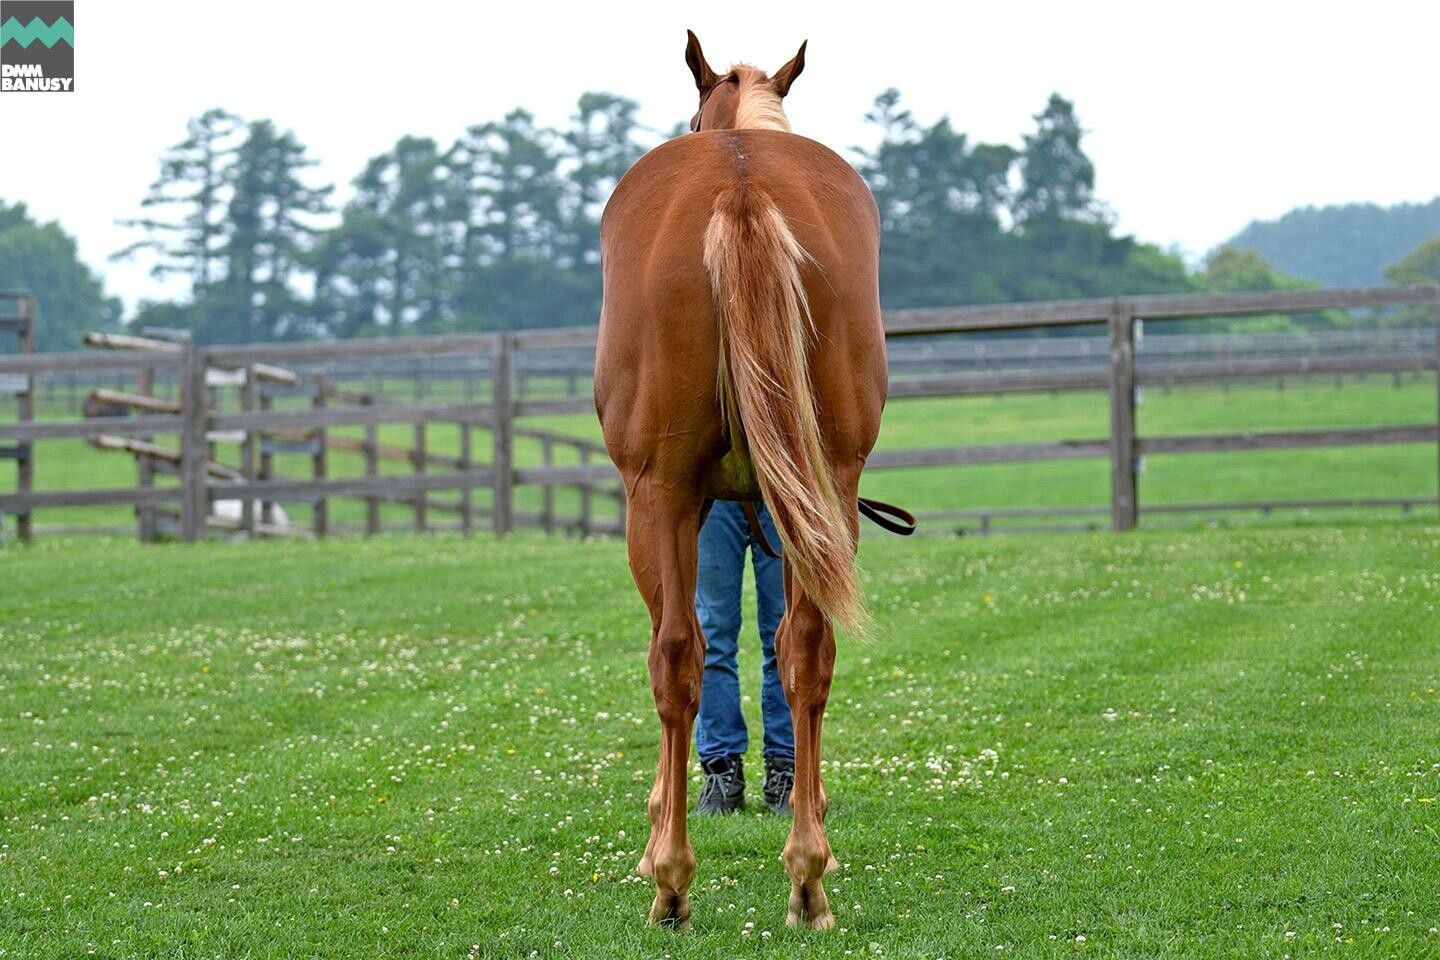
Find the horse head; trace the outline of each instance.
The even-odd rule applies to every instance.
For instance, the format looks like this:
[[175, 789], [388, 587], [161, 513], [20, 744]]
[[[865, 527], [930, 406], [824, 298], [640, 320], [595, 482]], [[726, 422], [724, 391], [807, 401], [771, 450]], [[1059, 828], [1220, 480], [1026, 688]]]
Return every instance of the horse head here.
[[790, 129], [781, 104], [794, 81], [803, 70], [806, 43], [802, 43], [796, 55], [772, 76], [755, 67], [743, 64], [735, 64], [723, 75], [715, 73], [706, 60], [699, 41], [693, 31], [688, 31], [686, 61], [694, 76], [699, 96], [699, 106], [690, 124], [692, 132], [720, 129], [755, 128]]

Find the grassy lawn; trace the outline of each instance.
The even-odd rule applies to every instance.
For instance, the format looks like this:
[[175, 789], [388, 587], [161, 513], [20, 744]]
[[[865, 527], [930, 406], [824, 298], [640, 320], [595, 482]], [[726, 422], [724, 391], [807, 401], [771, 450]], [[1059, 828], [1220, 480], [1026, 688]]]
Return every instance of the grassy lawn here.
[[[644, 665], [649, 624], [616, 542], [446, 537], [149, 547], [99, 537], [0, 549], [0, 944], [4, 957], [1044, 957], [1440, 957], [1440, 526], [1413, 521], [1340, 527], [866, 542], [862, 559], [879, 638], [868, 647], [842, 638], [825, 742], [831, 838], [842, 866], [827, 882], [839, 928], [822, 935], [783, 927], [787, 883], [778, 860], [787, 822], [761, 812], [691, 823], [698, 858], [692, 934], [645, 928], [651, 886], [630, 873], [643, 847], [657, 733]], [[741, 652], [748, 690], [756, 690], [757, 642]], [[749, 702], [754, 766], [758, 772], [758, 703]]]

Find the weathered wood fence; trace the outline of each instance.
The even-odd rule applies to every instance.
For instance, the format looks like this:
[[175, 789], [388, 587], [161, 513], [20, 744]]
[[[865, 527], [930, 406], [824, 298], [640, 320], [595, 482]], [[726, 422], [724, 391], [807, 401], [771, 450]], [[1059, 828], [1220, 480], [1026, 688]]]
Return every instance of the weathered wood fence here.
[[[1138, 520], [1137, 477], [1141, 455], [1426, 442], [1437, 442], [1437, 468], [1440, 464], [1440, 375], [1437, 379], [1437, 419], [1435, 423], [1358, 428], [1151, 437], [1136, 436], [1136, 390], [1141, 386], [1312, 375], [1435, 370], [1440, 363], [1440, 286], [1193, 295], [1153, 296], [980, 307], [961, 310], [910, 310], [887, 315], [887, 334], [892, 337], [988, 330], [1105, 323], [1108, 333], [1108, 367], [1103, 373], [1065, 374], [1062, 370], [1021, 377], [928, 378], [892, 386], [891, 397], [969, 394], [1042, 389], [1107, 389], [1109, 396], [1110, 436], [1091, 440], [953, 448], [931, 451], [879, 451], [870, 461], [874, 467], [1059, 459], [1109, 455], [1111, 475], [1110, 525], [1117, 531], [1132, 529]], [[1435, 350], [1424, 354], [1373, 354], [1170, 364], [1152, 370], [1136, 369], [1136, 322], [1407, 305], [1428, 306], [1435, 322]], [[1272, 500], [1269, 509], [1301, 505]]]
[[[93, 490], [19, 491], [0, 497], [0, 511], [25, 515], [34, 509], [95, 504], [132, 504], [136, 509], [179, 503], [179, 537], [190, 541], [203, 535], [215, 501], [238, 499], [244, 508], [240, 528], [260, 532], [253, 505], [304, 499], [317, 506], [316, 534], [325, 535], [324, 501], [336, 497], [359, 497], [371, 504], [367, 529], [378, 529], [376, 503], [395, 500], [415, 505], [417, 528], [424, 529], [427, 497], [435, 491], [457, 491], [462, 529], [472, 529], [474, 491], [490, 492], [489, 525], [501, 535], [527, 523], [555, 528], [554, 489], [577, 487], [586, 511], [594, 494], [611, 492], [618, 475], [596, 445], [554, 435], [534, 434], [547, 449], [568, 442], [581, 452], [579, 464], [517, 464], [514, 440], [527, 434], [516, 422], [528, 417], [592, 411], [589, 394], [527, 400], [515, 389], [516, 354], [530, 351], [594, 349], [596, 330], [585, 328], [499, 334], [202, 348], [185, 345], [169, 353], [55, 354], [0, 356], [0, 376], [83, 370], [169, 371], [180, 383], [179, 409], [105, 422], [104, 433], [139, 438], [179, 436], [178, 487], [156, 485]], [[1433, 442], [1440, 456], [1440, 388], [1436, 421], [1371, 427], [1142, 437], [1136, 431], [1136, 391], [1140, 386], [1368, 373], [1415, 374], [1436, 369], [1440, 353], [1440, 286], [1118, 298], [892, 312], [886, 316], [887, 335], [897, 338], [1056, 326], [1103, 325], [1108, 333], [1108, 362], [1103, 368], [901, 376], [891, 379], [891, 398], [1101, 389], [1109, 392], [1109, 436], [1088, 439], [875, 451], [869, 466], [880, 469], [1085, 458], [1108, 458], [1111, 477], [1110, 527], [1130, 530], [1140, 514], [1136, 479], [1140, 455]], [[1136, 364], [1138, 322], [1375, 307], [1418, 307], [1435, 317], [1435, 350], [1233, 360]], [[237, 412], [225, 412], [206, 402], [207, 370], [249, 371], [243, 382], [255, 384], [258, 365], [314, 363], [333, 359], [448, 355], [486, 356], [490, 394], [454, 402], [406, 402], [351, 406], [316, 404], [304, 409], [276, 410], [245, 400]], [[281, 436], [320, 436], [342, 425], [366, 428], [367, 471], [361, 477], [328, 477], [320, 460], [312, 477], [277, 479], [255, 465], [256, 451]], [[409, 476], [379, 473], [377, 429], [382, 424], [410, 424], [415, 432], [415, 470]], [[94, 419], [0, 423], [0, 443], [89, 436], [98, 431]], [[425, 449], [425, 427], [438, 423], [457, 424], [461, 435], [459, 456], [435, 471]], [[211, 471], [210, 444], [224, 438], [240, 438], [245, 452], [239, 479]], [[541, 487], [544, 505], [537, 515], [517, 516], [514, 491], [525, 486]], [[475, 456], [472, 431], [488, 431], [488, 458]], [[1265, 510], [1324, 504], [1278, 500], [1251, 505]], [[1237, 508], [1247, 504], [1185, 504], [1162, 509]], [[580, 519], [574, 524], [586, 532], [616, 528]]]

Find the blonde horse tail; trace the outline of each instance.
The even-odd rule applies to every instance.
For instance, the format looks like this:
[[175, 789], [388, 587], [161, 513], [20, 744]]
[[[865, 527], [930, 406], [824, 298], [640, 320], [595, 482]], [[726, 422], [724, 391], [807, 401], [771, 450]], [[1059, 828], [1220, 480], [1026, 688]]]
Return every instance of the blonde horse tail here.
[[856, 547], [853, 524], [839, 501], [819, 428], [814, 391], [809, 372], [809, 349], [815, 333], [801, 270], [809, 258], [771, 197], [755, 187], [738, 185], [723, 191], [716, 199], [704, 241], [704, 262], [710, 276], [721, 341], [718, 391], [732, 448], [750, 459], [783, 545], [784, 553], [803, 590], [829, 619], [863, 635], [865, 616], [854, 560]]

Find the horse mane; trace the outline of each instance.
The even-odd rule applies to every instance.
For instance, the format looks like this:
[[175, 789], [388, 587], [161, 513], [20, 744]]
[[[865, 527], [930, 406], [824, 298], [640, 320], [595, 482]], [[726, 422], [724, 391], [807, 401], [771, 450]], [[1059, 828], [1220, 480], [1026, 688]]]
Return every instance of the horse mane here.
[[747, 64], [732, 65], [731, 71], [739, 79], [740, 85], [735, 123], [735, 128], [768, 129], [790, 131], [791, 127], [783, 108], [781, 97], [765, 82], [770, 79], [764, 71]]

